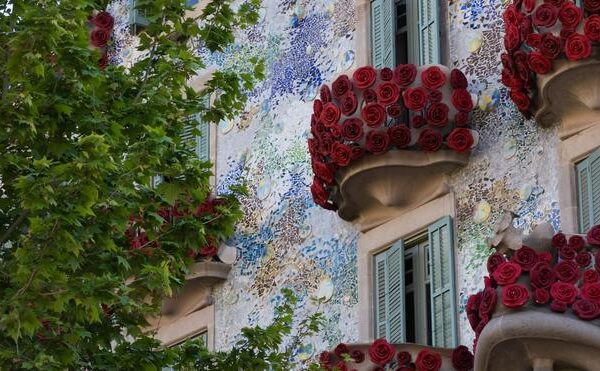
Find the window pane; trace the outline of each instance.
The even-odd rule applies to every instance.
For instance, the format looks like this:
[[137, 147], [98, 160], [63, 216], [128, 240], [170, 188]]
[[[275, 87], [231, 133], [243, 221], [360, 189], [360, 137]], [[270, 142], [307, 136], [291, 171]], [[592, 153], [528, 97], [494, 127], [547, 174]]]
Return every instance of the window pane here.
[[415, 307], [414, 292], [407, 292], [406, 295], [406, 342], [416, 342], [415, 327]]
[[426, 300], [426, 315], [427, 337], [426, 342], [427, 340], [427, 345], [432, 345], [433, 341], [432, 335], [431, 316], [431, 301], [430, 290], [430, 286], [429, 282], [426, 286], [425, 294]]

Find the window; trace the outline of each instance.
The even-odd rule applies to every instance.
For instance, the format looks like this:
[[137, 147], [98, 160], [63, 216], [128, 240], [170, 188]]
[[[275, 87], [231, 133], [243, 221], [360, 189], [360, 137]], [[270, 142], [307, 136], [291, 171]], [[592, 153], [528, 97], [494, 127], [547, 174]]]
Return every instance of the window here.
[[188, 340], [201, 339], [203, 343], [204, 347], [208, 348], [208, 333], [207, 329], [189, 337], [183, 339], [177, 342], [170, 345], [169, 347], [176, 347], [182, 344]]
[[129, 18], [128, 22], [130, 27], [130, 32], [134, 35], [138, 34], [149, 25], [149, 20], [144, 16], [146, 15], [145, 11], [136, 8], [136, 0], [130, 0], [129, 5], [130, 12], [129, 13]]
[[440, 39], [439, 0], [371, 0], [371, 32], [372, 64], [374, 68], [391, 67], [404, 63], [413, 63], [422, 65], [429, 64], [441, 64]]
[[577, 181], [577, 197], [579, 217], [579, 233], [585, 233], [593, 226], [600, 223], [600, 148], [598, 148], [586, 158], [575, 165]]
[[406, 240], [399, 240], [386, 250], [373, 256], [374, 307], [374, 333], [376, 338], [385, 337], [389, 342], [396, 343], [410, 342], [448, 348], [456, 346], [458, 333], [455, 291], [453, 233], [451, 217], [444, 217], [414, 237]]

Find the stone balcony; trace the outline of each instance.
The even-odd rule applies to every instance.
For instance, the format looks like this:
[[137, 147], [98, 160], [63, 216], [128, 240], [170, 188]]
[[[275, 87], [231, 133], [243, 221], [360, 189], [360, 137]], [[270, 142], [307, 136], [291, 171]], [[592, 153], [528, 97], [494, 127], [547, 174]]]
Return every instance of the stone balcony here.
[[423, 66], [399, 65], [394, 70], [387, 68], [377, 70], [369, 66], [358, 68], [351, 74], [338, 76], [330, 86], [322, 86], [319, 100], [315, 100], [311, 124], [311, 135], [308, 145], [315, 177], [311, 189], [315, 202], [326, 209], [335, 210], [342, 219], [355, 223], [361, 231], [366, 231], [448, 192], [446, 176], [467, 163], [471, 149], [477, 145], [478, 133], [469, 129], [470, 115], [474, 105], [465, 76], [458, 70], [452, 70], [440, 65]]

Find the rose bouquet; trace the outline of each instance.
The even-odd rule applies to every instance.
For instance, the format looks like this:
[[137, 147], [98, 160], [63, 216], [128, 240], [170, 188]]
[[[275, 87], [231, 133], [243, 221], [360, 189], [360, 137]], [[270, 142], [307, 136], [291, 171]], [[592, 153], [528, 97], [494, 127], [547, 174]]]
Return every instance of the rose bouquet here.
[[315, 202], [322, 207], [333, 210], [337, 208], [329, 199], [330, 190], [335, 184], [334, 175], [336, 171], [367, 155], [381, 155], [392, 149], [417, 150], [432, 152], [445, 148], [461, 153], [470, 151], [476, 143], [477, 134], [469, 128], [470, 114], [474, 106], [472, 95], [467, 91], [468, 81], [460, 70], [452, 70], [440, 65], [418, 67], [411, 64], [397, 66], [394, 70], [387, 68], [378, 70], [368, 66], [357, 68], [351, 76], [340, 75], [330, 86], [322, 85], [319, 98], [314, 101], [311, 122], [311, 137], [307, 140], [315, 177], [311, 189]]

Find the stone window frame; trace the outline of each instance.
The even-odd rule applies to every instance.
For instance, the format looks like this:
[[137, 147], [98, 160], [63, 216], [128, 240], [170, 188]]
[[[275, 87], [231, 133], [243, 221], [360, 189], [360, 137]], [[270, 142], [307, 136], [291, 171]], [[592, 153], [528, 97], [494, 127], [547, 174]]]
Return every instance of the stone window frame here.
[[567, 233], [579, 233], [579, 215], [577, 183], [577, 179], [575, 171], [575, 164], [584, 159], [595, 150], [600, 147], [600, 125], [594, 125], [559, 141], [558, 149], [559, 153], [558, 180], [559, 202], [561, 225], [561, 230]]
[[[358, 241], [358, 311], [361, 317], [359, 324], [359, 342], [369, 342], [374, 340], [374, 300], [373, 259], [375, 255], [387, 249], [395, 242], [400, 239], [412, 236], [427, 229], [430, 225], [446, 215], [455, 219], [456, 213], [455, 195], [451, 192], [426, 203], [387, 222], [362, 234]], [[456, 243], [457, 239], [455, 238], [454, 254], [456, 263], [458, 261]], [[456, 235], [456, 223], [452, 232]], [[455, 295], [459, 293], [458, 286]], [[457, 268], [455, 274], [459, 273]]]
[[170, 324], [158, 328], [155, 337], [161, 341], [162, 345], [166, 348], [176, 345], [196, 335], [206, 332], [208, 341], [205, 345], [208, 350], [214, 350], [215, 324], [215, 309], [213, 304], [209, 306], [185, 316]]
[[[371, 0], [355, 0], [356, 24], [354, 35], [355, 43], [355, 67], [358, 67], [372, 64], [371, 57], [371, 13], [370, 8]], [[440, 37], [440, 46], [441, 64], [446, 65], [450, 60], [450, 38], [448, 37], [449, 29], [449, 22], [448, 18], [449, 12], [448, 1], [440, 1], [441, 6], [440, 13], [440, 26], [442, 30]]]

